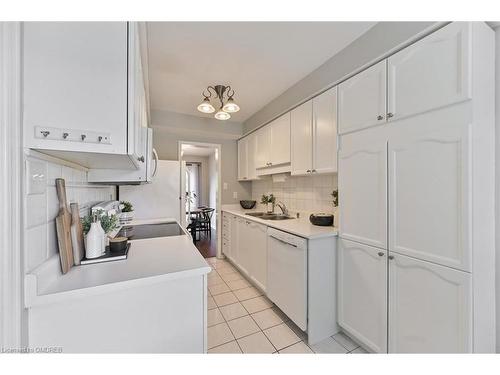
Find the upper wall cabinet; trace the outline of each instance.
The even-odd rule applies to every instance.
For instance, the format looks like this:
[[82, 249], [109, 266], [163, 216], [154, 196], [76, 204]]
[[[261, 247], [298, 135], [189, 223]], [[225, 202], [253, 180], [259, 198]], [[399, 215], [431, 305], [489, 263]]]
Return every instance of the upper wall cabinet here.
[[138, 43], [135, 24], [123, 22], [26, 22], [24, 26], [23, 40], [24, 64], [24, 111], [23, 115], [25, 139], [25, 147], [36, 149], [91, 168], [138, 168], [144, 161], [142, 133], [139, 128], [144, 117], [139, 114], [141, 99], [142, 71], [138, 63]]
[[248, 141], [247, 143], [248, 138], [243, 138], [239, 140], [238, 141], [238, 180], [247, 180], [248, 178]]
[[312, 171], [315, 173], [329, 173], [337, 171], [337, 86], [318, 96], [313, 99], [313, 167]]
[[354, 76], [340, 84], [338, 89], [339, 121], [339, 133], [345, 133], [365, 128], [385, 122], [386, 106], [386, 60], [377, 64]]
[[469, 99], [471, 95], [470, 73], [471, 43], [471, 23], [455, 22], [410, 46], [392, 56], [388, 60], [388, 119], [398, 119]]
[[305, 175], [311, 173], [313, 166], [313, 129], [312, 122], [313, 102], [311, 100], [297, 107], [291, 111], [291, 175]]
[[275, 173], [290, 172], [290, 111], [255, 132], [256, 139], [255, 151], [255, 166], [257, 175], [267, 175]]
[[337, 86], [305, 103], [291, 111], [291, 175], [303, 175], [311, 173], [331, 173], [337, 171]]
[[256, 173], [256, 169], [257, 139], [257, 133], [251, 133], [251, 134], [243, 138], [238, 141], [238, 180], [242, 181], [259, 179]]

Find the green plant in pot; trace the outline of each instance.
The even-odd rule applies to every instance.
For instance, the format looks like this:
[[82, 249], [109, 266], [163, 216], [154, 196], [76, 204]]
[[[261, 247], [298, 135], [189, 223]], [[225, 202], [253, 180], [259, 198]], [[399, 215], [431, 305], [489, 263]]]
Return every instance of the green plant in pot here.
[[268, 195], [263, 194], [261, 198], [261, 203], [267, 205], [267, 213], [273, 213], [274, 211], [274, 207], [276, 199], [272, 193]]
[[120, 223], [124, 224], [129, 222], [132, 221], [134, 215], [133, 210], [134, 212], [133, 204], [127, 201], [121, 201], [120, 204], [121, 213], [119, 219], [120, 217]]

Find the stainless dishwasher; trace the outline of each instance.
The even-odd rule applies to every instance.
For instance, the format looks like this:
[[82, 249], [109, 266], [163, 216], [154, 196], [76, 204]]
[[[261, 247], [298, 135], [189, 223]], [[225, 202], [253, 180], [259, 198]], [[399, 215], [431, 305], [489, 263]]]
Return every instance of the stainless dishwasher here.
[[299, 327], [305, 331], [307, 328], [307, 240], [303, 238], [281, 231], [272, 228], [268, 228], [268, 273], [267, 292], [269, 299], [273, 302]]

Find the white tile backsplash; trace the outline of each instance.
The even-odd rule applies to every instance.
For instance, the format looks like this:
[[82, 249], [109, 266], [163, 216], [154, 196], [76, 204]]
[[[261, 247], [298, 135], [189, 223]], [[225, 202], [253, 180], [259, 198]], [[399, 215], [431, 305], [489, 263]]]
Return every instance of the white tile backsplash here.
[[337, 174], [319, 174], [321, 175], [303, 176], [288, 176], [284, 182], [273, 182], [271, 178], [267, 178], [260, 180], [252, 181], [252, 199], [256, 200], [259, 209], [265, 209], [264, 205], [260, 204], [261, 195], [273, 193], [277, 202], [282, 201], [290, 211], [306, 214], [314, 212], [325, 212], [330, 213], [334, 212], [333, 201], [331, 194], [333, 190], [337, 188]]
[[[82, 213], [86, 212], [94, 204], [99, 201], [115, 199], [116, 190], [114, 185], [94, 185], [87, 182], [87, 172], [82, 169], [73, 168], [63, 165], [35, 158], [31, 156], [26, 156], [26, 174], [25, 217], [26, 250], [25, 259], [25, 268], [26, 272], [30, 271], [58, 252], [55, 222], [55, 218], [58, 213], [58, 200], [55, 185], [55, 178], [64, 178], [65, 180], [68, 203], [78, 202]], [[29, 189], [34, 172], [44, 171], [43, 189]]]

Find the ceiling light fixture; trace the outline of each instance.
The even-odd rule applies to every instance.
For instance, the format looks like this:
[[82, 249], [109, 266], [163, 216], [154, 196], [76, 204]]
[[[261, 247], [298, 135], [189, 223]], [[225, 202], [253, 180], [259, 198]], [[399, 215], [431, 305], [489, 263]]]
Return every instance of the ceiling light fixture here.
[[231, 117], [230, 113], [234, 113], [239, 111], [240, 107], [236, 104], [233, 98], [235, 92], [230, 86], [218, 85], [213, 86], [209, 86], [204, 90], [202, 94], [204, 97], [203, 102], [199, 104], [197, 108], [200, 112], [205, 113], [211, 113], [215, 112], [215, 107], [211, 104], [210, 99], [212, 97], [212, 93], [216, 94], [216, 98], [220, 101], [220, 108], [214, 116], [219, 120], [227, 120]]

